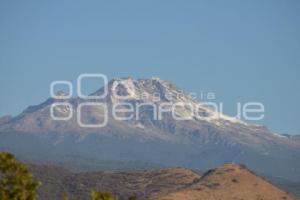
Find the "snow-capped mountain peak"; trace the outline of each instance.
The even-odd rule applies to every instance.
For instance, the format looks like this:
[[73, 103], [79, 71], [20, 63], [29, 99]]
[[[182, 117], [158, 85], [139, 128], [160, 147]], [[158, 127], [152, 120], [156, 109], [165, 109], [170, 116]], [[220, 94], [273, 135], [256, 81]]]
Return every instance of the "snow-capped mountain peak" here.
[[[110, 81], [108, 85], [108, 96], [112, 104], [124, 102], [129, 102], [134, 103], [138, 102], [147, 103], [154, 103], [160, 105], [168, 102], [170, 106], [174, 106], [176, 103], [175, 111], [177, 108], [177, 115], [182, 118], [196, 121], [201, 120], [209, 122], [214, 124], [220, 126], [225, 123], [237, 123], [245, 125], [249, 125], [243, 121], [223, 114], [213, 110], [212, 108], [194, 99], [187, 94], [182, 90], [178, 88], [168, 81], [166, 81], [156, 77], [145, 79], [134, 79], [129, 77], [127, 78], [115, 78]], [[105, 90], [103, 88], [98, 91], [98, 95]], [[97, 91], [96, 93], [91, 95], [97, 95]]]
[[[113, 160], [134, 160], [139, 159], [151, 162], [175, 165], [180, 164], [188, 165], [192, 167], [210, 167], [216, 164], [233, 161], [253, 164], [253, 168], [263, 169], [263, 172], [267, 172], [275, 165], [281, 164], [276, 173], [283, 175], [287, 174], [292, 177], [296, 174], [294, 170], [299, 166], [299, 162], [290, 170], [283, 164], [299, 160], [300, 145], [299, 140], [274, 134], [265, 127], [246, 123], [240, 120], [218, 113], [201, 102], [197, 101], [169, 82], [158, 78], [136, 79], [129, 78], [114, 78], [107, 84], [107, 96], [102, 99], [83, 99], [79, 98], [61, 99], [50, 98], [46, 101], [36, 106], [29, 106], [26, 110], [16, 117], [5, 120], [0, 126], [1, 145], [19, 151], [19, 146], [31, 152], [34, 147], [38, 149], [45, 148], [43, 159], [47, 158], [50, 152], [57, 148], [57, 155], [71, 155], [75, 152], [80, 152], [85, 156], [95, 155], [96, 159]], [[120, 102], [123, 109], [127, 108], [126, 103], [131, 105], [135, 108], [127, 113], [122, 113], [121, 117], [133, 116], [124, 120], [114, 119], [110, 113], [106, 117], [104, 110], [98, 107], [87, 106], [78, 113], [81, 103], [98, 102], [107, 106], [109, 112]], [[103, 118], [107, 117], [107, 126], [99, 128], [89, 128], [81, 127], [78, 123], [78, 115], [83, 124], [103, 123]], [[171, 112], [163, 112], [159, 120], [153, 116], [159, 116], [159, 109], [167, 110], [164, 106], [171, 106], [176, 105], [174, 118]], [[104, 87], [90, 95], [95, 96], [103, 93]], [[64, 120], [56, 120], [51, 117], [51, 109], [55, 116], [64, 118]], [[187, 118], [188, 120], [179, 120], [175, 117]], [[24, 139], [14, 139], [15, 135]], [[252, 162], [258, 158], [259, 162]], [[196, 111], [191, 107], [197, 107]], [[202, 116], [201, 120], [196, 116]], [[56, 102], [58, 106], [53, 107]], [[74, 113], [70, 118], [70, 113]], [[278, 162], [273, 160], [278, 158]]]

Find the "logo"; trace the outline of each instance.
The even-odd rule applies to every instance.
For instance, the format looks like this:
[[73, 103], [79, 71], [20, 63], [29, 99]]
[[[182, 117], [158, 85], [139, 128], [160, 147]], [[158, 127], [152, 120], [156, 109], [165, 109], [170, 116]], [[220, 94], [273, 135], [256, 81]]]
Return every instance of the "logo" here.
[[[248, 102], [244, 103], [238, 102], [236, 105], [236, 116], [230, 117], [223, 114], [223, 102], [215, 103], [215, 93], [211, 92], [206, 93], [200, 92], [201, 103], [198, 102], [198, 95], [194, 92], [186, 94], [182, 91], [177, 90], [174, 92], [167, 91], [163, 94], [155, 91], [151, 93], [147, 92], [139, 91], [138, 95], [130, 92], [125, 95], [119, 95], [116, 91], [117, 86], [122, 83], [117, 83], [112, 86], [112, 94], [114, 98], [118, 100], [109, 106], [105, 100], [108, 95], [108, 79], [106, 75], [102, 74], [80, 74], [77, 79], [76, 92], [79, 100], [75, 105], [70, 102], [73, 96], [73, 86], [71, 82], [65, 80], [53, 81], [50, 86], [50, 95], [55, 100], [50, 109], [50, 113], [52, 120], [68, 121], [75, 117], [78, 125], [84, 128], [101, 128], [106, 126], [109, 120], [109, 116], [116, 120], [121, 121], [140, 120], [142, 110], [146, 108], [150, 108], [152, 115], [152, 120], [162, 120], [165, 114], [169, 113], [172, 118], [179, 121], [186, 120], [220, 120], [231, 121], [237, 123], [246, 123], [241, 120], [254, 121], [263, 120], [265, 110], [264, 105], [260, 102]], [[103, 88], [101, 92], [90, 95], [85, 94], [82, 90], [84, 82], [89, 79], [99, 79], [103, 84]], [[55, 89], [61, 86], [68, 88], [66, 93], [55, 93]], [[133, 103], [129, 100], [133, 96], [140, 100]], [[134, 86], [129, 85], [131, 91]]]

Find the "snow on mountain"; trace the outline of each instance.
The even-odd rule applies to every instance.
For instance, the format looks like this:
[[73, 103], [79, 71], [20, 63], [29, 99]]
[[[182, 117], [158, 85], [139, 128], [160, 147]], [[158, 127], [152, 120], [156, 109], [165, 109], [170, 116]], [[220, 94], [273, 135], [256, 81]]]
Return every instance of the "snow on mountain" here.
[[[56, 162], [64, 162], [66, 156], [72, 155], [77, 160], [91, 158], [96, 162], [105, 160], [116, 161], [135, 161], [171, 166], [176, 165], [199, 169], [206, 169], [214, 167], [226, 162], [244, 163], [258, 172], [275, 174], [286, 177], [300, 179], [300, 176], [293, 175], [300, 170], [300, 141], [278, 135], [273, 133], [263, 126], [252, 124], [224, 115], [197, 101], [169, 82], [158, 78], [140, 79], [128, 78], [113, 78], [107, 85], [107, 95], [104, 99], [87, 100], [78, 98], [64, 99], [56, 99], [50, 98], [39, 105], [30, 106], [17, 116], [0, 125], [0, 148], [12, 151], [26, 159], [49, 160]], [[79, 127], [77, 119], [79, 105], [86, 102], [103, 103], [107, 106], [108, 123], [104, 128], [91, 128]], [[80, 114], [82, 122], [88, 124], [95, 124], [103, 122], [106, 114], [103, 108], [86, 106], [82, 109]], [[59, 104], [52, 109], [54, 116], [67, 118], [71, 111], [73, 116], [67, 120], [54, 120], [50, 117], [51, 107], [54, 103]], [[127, 112], [118, 112], [118, 117], [124, 120], [119, 120], [113, 117], [112, 111], [116, 108]], [[102, 95], [105, 89], [101, 88], [90, 96]], [[169, 112], [174, 104], [179, 105], [174, 107], [174, 113]], [[78, 161], [71, 160], [71, 165]], [[80, 166], [87, 164], [81, 161]], [[183, 118], [189, 120], [180, 120], [176, 118]], [[165, 110], [160, 113], [158, 108]], [[67, 103], [67, 106], [59, 103]]]
[[[230, 122], [233, 123], [237, 123], [247, 125], [247, 123], [232, 117], [230, 117], [212, 110], [212, 109], [198, 101], [193, 99], [182, 91], [169, 82], [162, 80], [158, 78], [144, 79], [140, 79], [136, 80], [132, 78], [124, 78], [122, 79], [118, 78], [113, 80], [108, 84], [109, 97], [112, 104], [123, 102], [130, 102], [134, 101], [138, 102], [149, 103], [162, 104], [167, 102], [169, 103], [178, 104], [178, 107], [183, 107], [185, 104], [185, 108], [178, 109], [178, 111], [176, 114], [185, 119], [193, 120], [195, 121], [200, 119], [196, 117], [200, 115], [202, 120], [214, 123], [217, 125]], [[102, 93], [104, 89], [100, 89], [100, 90], [91, 95], [98, 95]], [[195, 109], [193, 111], [191, 107]]]

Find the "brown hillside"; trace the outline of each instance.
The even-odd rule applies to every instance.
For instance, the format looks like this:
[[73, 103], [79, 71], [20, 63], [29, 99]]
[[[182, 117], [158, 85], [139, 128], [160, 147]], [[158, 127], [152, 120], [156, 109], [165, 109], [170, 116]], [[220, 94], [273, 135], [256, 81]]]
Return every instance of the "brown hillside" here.
[[39, 199], [61, 200], [63, 196], [67, 195], [71, 199], [78, 199], [82, 200], [89, 199], [90, 191], [93, 190], [110, 192], [118, 197], [119, 200], [126, 199], [126, 198], [135, 194], [138, 198], [138, 200], [143, 200], [147, 199], [151, 196], [155, 196], [177, 191], [192, 184], [200, 179], [201, 175], [191, 170], [180, 168], [170, 168], [158, 170], [144, 171], [120, 172], [107, 171], [101, 172], [96, 172], [74, 173], [59, 167], [51, 166], [30, 165], [30, 170], [38, 180], [42, 181], [42, 185], [39, 191]]
[[280, 200], [295, 199], [279, 189], [255, 174], [242, 165], [227, 164], [213, 170], [211, 170], [205, 174], [203, 176], [198, 182], [193, 184], [193, 185], [179, 191], [171, 193], [167, 195], [159, 197], [159, 200]]

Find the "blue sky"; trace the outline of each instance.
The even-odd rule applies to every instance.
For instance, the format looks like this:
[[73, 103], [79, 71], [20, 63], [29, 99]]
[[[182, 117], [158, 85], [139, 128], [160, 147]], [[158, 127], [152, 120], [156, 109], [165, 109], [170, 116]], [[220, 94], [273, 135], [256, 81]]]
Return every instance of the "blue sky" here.
[[259, 123], [265, 124], [272, 130], [291, 134], [300, 133], [299, 105], [300, 95], [300, 1], [292, 0], [212, 1], [140, 1], [124, 1], [118, 0], [98, 1], [13, 1], [5, 0], [0, 2], [0, 78], [1, 100], [0, 115], [10, 114], [16, 115], [29, 105], [37, 104], [49, 97], [49, 85], [54, 80], [68, 80], [75, 82], [77, 76], [82, 73], [105, 73], [109, 78], [116, 77], [131, 76], [138, 78], [157, 76], [172, 81], [178, 86], [190, 92], [215, 92], [218, 101], [224, 102], [224, 111], [228, 114], [234, 114], [236, 102], [259, 101], [264, 103], [266, 110], [266, 118]]

